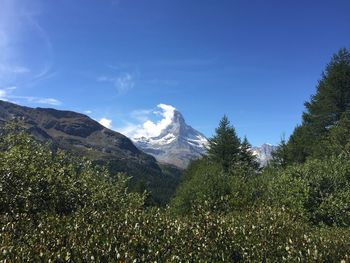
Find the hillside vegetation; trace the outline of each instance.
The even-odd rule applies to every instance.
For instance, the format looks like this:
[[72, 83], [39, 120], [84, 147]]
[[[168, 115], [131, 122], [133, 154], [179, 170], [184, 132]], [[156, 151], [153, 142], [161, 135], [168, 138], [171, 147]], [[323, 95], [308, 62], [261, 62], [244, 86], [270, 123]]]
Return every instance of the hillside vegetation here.
[[274, 155], [273, 161], [264, 169], [260, 168], [251, 152], [248, 140], [239, 138], [225, 115], [220, 122], [215, 134], [209, 141], [208, 155], [199, 160], [193, 161], [185, 172], [174, 197], [165, 209], [149, 205], [147, 192], [134, 194], [127, 189], [127, 177], [123, 174], [110, 174], [105, 168], [96, 166], [90, 162], [61, 151], [53, 151], [48, 145], [38, 142], [16, 126], [11, 125], [1, 130], [0, 143], [0, 260], [6, 262], [284, 262], [350, 262], [350, 69], [350, 53], [343, 48], [332, 59], [322, 76], [315, 95], [307, 102], [302, 124], [297, 127], [288, 141], [282, 141]]
[[[106, 167], [110, 174], [114, 175], [120, 172], [127, 173], [130, 178], [128, 181], [128, 186], [131, 190], [142, 192], [144, 188], [148, 190], [153, 194], [148, 199], [150, 204], [165, 205], [170, 199], [174, 192], [174, 186], [177, 186], [179, 181], [177, 174], [182, 171], [163, 165], [160, 167], [155, 158], [143, 152], [136, 147], [130, 139], [119, 133], [106, 128], [96, 121], [85, 115], [76, 112], [59, 110], [47, 108], [31, 108], [14, 104], [9, 102], [0, 100], [0, 128], [9, 123], [16, 123], [37, 140], [45, 143], [49, 142], [51, 150], [61, 149], [77, 156], [88, 158], [95, 164]], [[174, 170], [174, 175], [168, 172], [169, 169]]]

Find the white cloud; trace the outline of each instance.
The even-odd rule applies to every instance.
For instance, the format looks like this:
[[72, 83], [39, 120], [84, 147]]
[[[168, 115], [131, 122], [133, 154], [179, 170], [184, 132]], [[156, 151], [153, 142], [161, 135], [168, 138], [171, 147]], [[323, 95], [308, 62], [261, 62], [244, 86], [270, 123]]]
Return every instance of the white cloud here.
[[22, 97], [25, 99], [29, 102], [37, 103], [41, 104], [45, 104], [55, 106], [61, 105], [62, 104], [61, 101], [58, 100], [53, 98], [49, 98], [33, 97]]
[[84, 113], [87, 114], [91, 114], [93, 112], [90, 110], [85, 110]]
[[6, 89], [0, 89], [0, 99], [3, 100], [7, 101], [8, 100], [7, 97], [8, 93]]
[[129, 73], [122, 73], [115, 77], [101, 76], [97, 79], [97, 81], [102, 82], [108, 82], [112, 84], [117, 90], [119, 94], [124, 94], [130, 90], [134, 88], [135, 84], [135, 80], [133, 75]]
[[111, 129], [112, 127], [112, 120], [108, 119], [104, 117], [105, 118], [100, 119], [99, 122], [100, 124], [107, 128]]
[[57, 106], [62, 104], [62, 102], [56, 99], [52, 98], [39, 97], [29, 96], [21, 96], [9, 95], [8, 98], [13, 99], [19, 100], [23, 100], [29, 103], [44, 104], [53, 106]]
[[0, 99], [3, 100], [7, 101], [15, 99], [16, 100], [20, 100], [31, 103], [44, 104], [48, 105], [57, 106], [62, 104], [62, 102], [56, 99], [52, 98], [39, 97], [31, 96], [22, 96], [12, 95], [12, 92], [17, 88], [14, 86], [10, 86], [12, 87], [0, 88]]
[[130, 138], [134, 138], [135, 131], [141, 129], [142, 127], [142, 125], [140, 124], [127, 123], [126, 125], [120, 128], [118, 128], [115, 130], [122, 134]]
[[[174, 115], [175, 107], [165, 104], [160, 104], [156, 106], [160, 109], [156, 111], [148, 110], [143, 110], [135, 111], [130, 115], [134, 115], [134, 119], [136, 111], [136, 120], [141, 120], [141, 118], [137, 118], [141, 115], [143, 119], [143, 123], [137, 123], [135, 124], [131, 123], [127, 123], [127, 125], [117, 130], [123, 134], [131, 138], [148, 137], [155, 137], [160, 135], [161, 131], [167, 127], [172, 121]], [[153, 122], [150, 118], [151, 113], [154, 116], [159, 115], [161, 116], [161, 120]], [[143, 113], [144, 115], [140, 114]]]
[[9, 99], [11, 96], [12, 90], [13, 92], [16, 88], [15, 86], [11, 86], [11, 87], [0, 88], [0, 99], [5, 101], [9, 101]]

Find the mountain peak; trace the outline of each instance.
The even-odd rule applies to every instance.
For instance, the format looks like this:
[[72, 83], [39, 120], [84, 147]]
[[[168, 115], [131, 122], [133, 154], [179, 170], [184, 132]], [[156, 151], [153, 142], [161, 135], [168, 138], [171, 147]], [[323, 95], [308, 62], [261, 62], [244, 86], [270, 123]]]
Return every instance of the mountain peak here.
[[138, 138], [134, 138], [134, 141], [137, 147], [149, 154], [154, 156], [158, 161], [175, 165], [181, 168], [185, 168], [192, 159], [200, 158], [206, 151], [207, 140], [203, 134], [186, 124], [185, 120], [182, 113], [171, 106], [167, 105], [165, 106], [172, 107], [170, 113], [173, 116], [169, 116], [170, 121], [160, 132], [158, 136], [149, 137], [145, 136]]
[[[181, 168], [186, 168], [188, 164], [191, 160], [199, 158], [207, 152], [208, 141], [204, 135], [187, 124], [181, 112], [171, 105], [159, 104], [158, 107], [163, 110], [163, 118], [160, 122], [150, 124], [153, 132], [155, 127], [158, 129], [157, 132], [149, 133], [143, 131], [138, 133], [140, 136], [131, 136], [136, 146], [143, 151], [155, 157], [160, 162], [169, 163], [177, 166]], [[257, 158], [261, 165], [265, 166], [272, 157], [271, 154], [277, 147], [267, 143], [266, 143], [258, 147], [252, 147], [251, 149], [253, 153]]]
[[253, 153], [257, 158], [262, 166], [266, 166], [269, 161], [271, 161], [272, 157], [272, 154], [277, 148], [278, 147], [267, 143], [263, 143], [260, 147], [253, 147], [252, 150]]
[[174, 110], [174, 114], [172, 120], [175, 123], [184, 124], [184, 125], [186, 124], [184, 118], [181, 113], [177, 110]]
[[185, 137], [188, 135], [189, 131], [193, 131], [197, 132], [191, 126], [187, 125], [183, 116], [178, 110], [174, 110], [173, 115], [171, 119], [171, 122], [162, 130], [161, 131], [160, 135], [155, 137], [156, 138], [161, 138], [168, 135], [169, 134], [173, 134], [177, 137]]

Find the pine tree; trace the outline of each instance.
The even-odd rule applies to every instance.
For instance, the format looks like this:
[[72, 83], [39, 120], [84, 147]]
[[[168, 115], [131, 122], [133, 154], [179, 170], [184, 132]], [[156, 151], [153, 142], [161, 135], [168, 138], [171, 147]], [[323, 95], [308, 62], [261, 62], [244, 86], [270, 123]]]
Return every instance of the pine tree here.
[[327, 66], [318, 85], [316, 94], [312, 96], [310, 102], [305, 102], [306, 111], [303, 115], [303, 124], [312, 126], [316, 133], [321, 133], [326, 131], [329, 126], [334, 124], [336, 121], [340, 120], [342, 113], [350, 111], [350, 52], [345, 49], [341, 49], [338, 53], [334, 55], [331, 61]]
[[308, 156], [311, 156], [319, 147], [319, 142], [328, 134], [330, 129], [336, 122], [340, 120], [342, 113], [350, 113], [350, 52], [346, 49], [340, 49], [338, 53], [334, 55], [323, 74], [321, 79], [318, 84], [316, 94], [312, 96], [310, 101], [305, 103], [306, 110], [303, 114], [303, 123], [295, 129], [287, 144], [288, 155], [289, 163], [298, 162], [304, 162]]
[[339, 121], [334, 125], [330, 131], [329, 136], [329, 141], [331, 145], [331, 146], [334, 150], [332, 151], [336, 154], [347, 153], [345, 154], [350, 155], [350, 122], [348, 114], [344, 113], [343, 113]]
[[252, 149], [252, 147], [248, 140], [246, 136], [245, 136], [242, 143], [241, 144], [239, 156], [239, 159], [240, 163], [250, 168], [251, 169], [256, 171], [259, 170], [260, 165], [259, 164], [257, 161], [256, 156], [254, 156], [251, 149]]
[[280, 142], [276, 150], [272, 152], [272, 158], [271, 165], [275, 167], [280, 167], [285, 168], [287, 165], [288, 160], [287, 151], [287, 145], [286, 141], [284, 137], [282, 137]]
[[230, 125], [230, 123], [226, 115], [220, 120], [219, 126], [216, 129], [215, 135], [211, 138], [209, 140], [208, 155], [210, 159], [217, 163], [221, 165], [224, 171], [227, 172], [232, 164], [236, 161], [239, 156], [241, 143], [239, 138], [236, 133], [234, 127]]
[[348, 114], [343, 113], [339, 121], [336, 122], [333, 127], [330, 128], [329, 133], [318, 145], [312, 157], [321, 158], [331, 156], [335, 156], [344, 155], [350, 158], [350, 122]]

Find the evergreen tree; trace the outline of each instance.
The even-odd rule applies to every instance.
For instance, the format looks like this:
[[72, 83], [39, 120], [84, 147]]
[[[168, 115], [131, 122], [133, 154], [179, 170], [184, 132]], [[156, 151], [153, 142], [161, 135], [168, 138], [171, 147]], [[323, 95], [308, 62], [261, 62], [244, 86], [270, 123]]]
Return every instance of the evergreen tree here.
[[234, 127], [230, 125], [230, 123], [226, 115], [220, 120], [219, 126], [216, 130], [215, 135], [211, 138], [209, 140], [208, 155], [211, 160], [221, 165], [224, 171], [227, 172], [232, 164], [236, 161], [239, 156], [240, 152], [240, 147], [241, 143], [239, 138], [236, 133]]
[[331, 146], [330, 152], [334, 153], [335, 154], [342, 154], [342, 153], [347, 155], [350, 156], [350, 122], [348, 114], [344, 113], [343, 113], [340, 119], [334, 126], [330, 131], [329, 136], [330, 148]]
[[287, 150], [286, 155], [286, 162], [287, 164], [296, 163], [301, 163], [305, 162], [307, 157], [311, 155], [313, 151], [313, 142], [315, 135], [311, 134], [312, 130], [306, 125], [300, 125], [295, 128], [287, 144], [286, 149]]
[[325, 71], [322, 75], [322, 79], [318, 83], [316, 94], [312, 96], [310, 101], [305, 103], [306, 110], [303, 114], [303, 120], [302, 125], [297, 127], [293, 133], [287, 145], [289, 163], [298, 162], [304, 162], [308, 156], [311, 156], [319, 147], [319, 142], [328, 134], [330, 129], [340, 118], [343, 113], [350, 113], [350, 52], [346, 49], [342, 49], [335, 55], [327, 66]]
[[241, 142], [239, 157], [239, 164], [247, 167], [251, 170], [254, 171], [258, 171], [260, 166], [256, 158], [256, 156], [254, 156], [251, 150], [252, 147], [248, 140], [246, 136], [245, 136], [242, 143]]
[[343, 113], [339, 121], [336, 122], [334, 126], [330, 128], [329, 133], [318, 145], [318, 147], [315, 147], [315, 151], [312, 157], [318, 158], [322, 158], [332, 156], [337, 156], [342, 155], [350, 157], [350, 121], [347, 113]]
[[327, 66], [318, 85], [316, 94], [312, 96], [310, 102], [305, 102], [306, 111], [303, 115], [303, 123], [310, 126], [315, 130], [315, 134], [325, 132], [329, 126], [330, 126], [340, 119], [342, 113], [350, 111], [350, 52], [345, 49], [341, 49], [338, 53], [334, 55], [331, 61]]
[[272, 152], [272, 160], [271, 162], [272, 166], [276, 167], [280, 167], [285, 168], [287, 164], [288, 157], [287, 156], [287, 145], [286, 141], [284, 137], [282, 137], [280, 142], [276, 150]]

